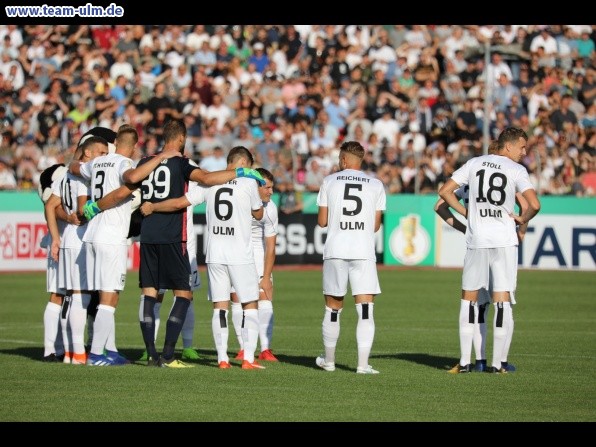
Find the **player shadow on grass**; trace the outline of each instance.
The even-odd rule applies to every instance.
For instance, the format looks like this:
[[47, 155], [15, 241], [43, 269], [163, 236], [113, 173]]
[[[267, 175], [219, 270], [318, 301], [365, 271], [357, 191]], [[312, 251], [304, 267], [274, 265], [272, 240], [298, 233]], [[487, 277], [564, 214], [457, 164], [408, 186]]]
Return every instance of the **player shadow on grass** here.
[[44, 347], [30, 346], [32, 347], [20, 347], [9, 349], [1, 349], [0, 354], [15, 355], [27, 358], [34, 360], [43, 361]]
[[432, 355], [424, 353], [398, 353], [396, 354], [371, 355], [370, 358], [387, 359], [399, 359], [442, 370], [451, 368], [453, 364], [458, 362], [457, 358]]
[[[0, 349], [0, 354], [21, 356], [36, 361], [43, 362], [44, 347], [39, 346], [33, 346], [29, 347], [18, 347], [11, 349]], [[319, 370], [321, 369], [315, 364], [315, 356], [295, 356], [276, 353], [279, 362]], [[217, 351], [210, 349], [197, 349], [201, 359], [195, 360], [183, 360], [188, 363], [210, 367], [218, 368], [217, 357]], [[137, 348], [123, 348], [118, 350], [124, 357], [131, 361], [131, 366], [146, 366], [147, 361], [138, 361], [144, 351]], [[410, 358], [400, 356], [419, 356], [423, 354], [400, 354], [390, 356], [384, 355], [375, 357], [380, 358], [401, 358], [406, 360], [417, 361]], [[340, 364], [336, 363], [336, 370], [353, 371], [353, 368]], [[232, 352], [230, 351], [231, 363], [239, 363], [239, 361], [234, 360]], [[180, 360], [181, 350], [177, 349], [175, 355]], [[260, 362], [267, 365], [270, 362]], [[429, 364], [427, 363], [418, 361], [418, 363]]]
[[[317, 366], [315, 362], [316, 356], [294, 356], [282, 354], [276, 352], [275, 355], [278, 359], [280, 363], [285, 363], [305, 367], [312, 369], [321, 370], [321, 368]], [[355, 369], [344, 365], [336, 363], [335, 366], [337, 371], [338, 370], [352, 371]], [[263, 364], [270, 363], [268, 362], [260, 362]]]

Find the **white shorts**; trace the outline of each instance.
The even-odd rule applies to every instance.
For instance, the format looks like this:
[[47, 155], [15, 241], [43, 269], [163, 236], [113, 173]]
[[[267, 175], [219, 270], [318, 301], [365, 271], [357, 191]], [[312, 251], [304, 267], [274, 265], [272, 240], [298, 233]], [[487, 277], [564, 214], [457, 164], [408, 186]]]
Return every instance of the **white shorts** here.
[[230, 301], [230, 292], [234, 291], [237, 295], [240, 303], [245, 303], [258, 300], [259, 294], [258, 278], [255, 265], [253, 264], [232, 265], [214, 264], [207, 264], [208, 284], [208, 299], [213, 302]]
[[88, 290], [87, 277], [86, 252], [84, 248], [61, 248], [59, 258], [59, 283], [60, 287], [69, 290]]
[[517, 278], [517, 270], [518, 246], [510, 246], [508, 247], [473, 249], [467, 249], [464, 261], [462, 280], [462, 289], [467, 291], [478, 290], [482, 288], [488, 289], [492, 292], [510, 292], [511, 303], [515, 305], [514, 291], [515, 293]]
[[[46, 284], [47, 288], [47, 292], [51, 293], [55, 293], [65, 295], [67, 290], [59, 287], [59, 263], [53, 260], [49, 254], [47, 260]], [[48, 255], [50, 252], [48, 249]]]
[[[263, 278], [264, 268], [265, 256], [264, 251], [260, 250], [254, 250], [253, 253], [255, 261], [255, 264], [257, 271], [259, 283], [262, 278]], [[273, 282], [273, 277], [271, 274], [271, 282]], [[263, 291], [261, 288], [258, 290]], [[234, 290], [231, 291], [234, 292]]]
[[107, 291], [120, 291], [124, 289], [127, 268], [128, 254], [128, 245], [114, 245], [88, 242], [84, 244], [86, 252], [86, 261], [88, 277], [87, 284], [90, 290]]
[[345, 296], [347, 292], [347, 286], [349, 282], [353, 297], [354, 295], [376, 295], [382, 293], [380, 289], [375, 261], [367, 260], [353, 260], [331, 259], [325, 259], [323, 263], [323, 294], [338, 297]]
[[[198, 290], [201, 286], [201, 281], [200, 274], [198, 270], [198, 265], [196, 257], [190, 259], [191, 275], [190, 285], [191, 291]], [[158, 294], [164, 294], [168, 289], [159, 289]]]
[[257, 270], [258, 278], [262, 278], [264, 270], [264, 264], [265, 256], [263, 251], [253, 249], [253, 254], [255, 262], [255, 266]]

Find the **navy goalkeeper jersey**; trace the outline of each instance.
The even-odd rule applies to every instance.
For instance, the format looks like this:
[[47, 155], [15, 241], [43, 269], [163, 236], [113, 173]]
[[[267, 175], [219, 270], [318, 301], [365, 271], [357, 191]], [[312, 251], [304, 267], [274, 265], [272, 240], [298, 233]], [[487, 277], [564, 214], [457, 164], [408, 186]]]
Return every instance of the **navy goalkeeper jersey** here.
[[[182, 196], [187, 192], [189, 178], [193, 170], [198, 168], [192, 165], [189, 159], [185, 157], [174, 157], [164, 160], [141, 184], [141, 203], [148, 202], [155, 203]], [[169, 213], [154, 213], [144, 218], [141, 227], [141, 243], [162, 244], [176, 243], [187, 240], [187, 208], [185, 207], [181, 210]], [[138, 166], [147, 162], [153, 155], [140, 160]]]

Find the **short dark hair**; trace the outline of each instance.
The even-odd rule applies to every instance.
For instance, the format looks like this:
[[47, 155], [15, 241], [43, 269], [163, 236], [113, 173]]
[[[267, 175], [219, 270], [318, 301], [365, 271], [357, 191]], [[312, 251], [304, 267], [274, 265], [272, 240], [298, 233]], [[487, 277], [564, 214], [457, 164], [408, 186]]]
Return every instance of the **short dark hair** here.
[[231, 164], [235, 163], [238, 159], [243, 158], [249, 162], [249, 166], [252, 166], [254, 160], [252, 155], [246, 147], [242, 146], [237, 146], [232, 148], [228, 154], [227, 159], [227, 164]]
[[264, 179], [267, 179], [274, 183], [274, 177], [272, 173], [268, 170], [262, 167], [256, 169], [261, 175]]
[[518, 141], [520, 137], [525, 139], [527, 142], [528, 138], [526, 133], [523, 129], [515, 127], [508, 127], [502, 131], [498, 138], [498, 150], [502, 150], [506, 143], [514, 142]]
[[364, 158], [365, 149], [363, 147], [358, 141], [345, 141], [340, 147], [340, 152], [345, 152], [355, 156], [361, 160]]
[[76, 150], [75, 159], [81, 159], [83, 155], [85, 150], [91, 146], [98, 143], [108, 147], [108, 142], [103, 138], [99, 136], [92, 136], [87, 138], [86, 138], [84, 142], [80, 144]]
[[172, 119], [165, 123], [163, 132], [164, 140], [166, 144], [174, 140], [181, 135], [186, 138], [187, 134], [187, 130], [185, 125], [183, 121], [179, 119]]
[[129, 124], [124, 124], [119, 127], [116, 138], [116, 146], [119, 143], [123, 143], [132, 146], [136, 145], [138, 141], [138, 132], [134, 127]]

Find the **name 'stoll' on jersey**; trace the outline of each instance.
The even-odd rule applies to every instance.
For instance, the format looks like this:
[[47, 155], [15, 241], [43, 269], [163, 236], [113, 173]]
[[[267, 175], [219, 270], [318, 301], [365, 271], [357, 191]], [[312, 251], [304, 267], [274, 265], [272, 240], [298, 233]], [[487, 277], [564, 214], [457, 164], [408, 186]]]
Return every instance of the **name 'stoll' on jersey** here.
[[324, 248], [323, 259], [357, 259], [376, 260], [375, 247], [375, 226], [376, 212], [386, 210], [386, 194], [381, 181], [357, 170], [346, 169], [325, 177], [317, 198], [317, 206], [328, 208], [328, 217], [327, 236]]
[[[168, 199], [182, 197], [188, 190], [189, 178], [193, 170], [198, 168], [191, 164], [189, 159], [185, 157], [174, 157], [163, 161], [141, 184], [141, 202], [157, 203]], [[188, 209], [184, 208], [178, 211], [167, 213], [154, 213], [144, 218], [141, 227], [140, 243], [165, 244], [187, 241]], [[142, 158], [139, 162], [139, 166], [150, 160], [154, 156]]]
[[263, 252], [265, 248], [265, 238], [269, 237], [276, 236], [278, 231], [278, 211], [277, 206], [273, 201], [263, 202], [264, 212], [262, 220], [252, 219], [252, 242], [254, 250]]
[[237, 178], [225, 184], [211, 187], [207, 190], [206, 201], [206, 222], [207, 226], [206, 245], [206, 263], [213, 263], [229, 265], [237, 265], [254, 263], [253, 246], [251, 239], [252, 229], [252, 210], [258, 210], [263, 205], [258, 193], [257, 182], [249, 178]]
[[[97, 201], [117, 189], [125, 183], [122, 176], [126, 171], [133, 168], [133, 163], [131, 159], [115, 153], [109, 153], [81, 165], [80, 170], [82, 177], [90, 181], [90, 190], [91, 200]], [[130, 224], [132, 195], [126, 200], [114, 207], [103, 211], [91, 220], [83, 238], [84, 242], [93, 242], [114, 245], [127, 245], [127, 237]]]
[[506, 157], [492, 154], [473, 158], [453, 173], [452, 178], [456, 183], [462, 187], [468, 186], [467, 221], [466, 241], [468, 248], [494, 248], [518, 245], [515, 220], [509, 215], [514, 213], [516, 192], [523, 192], [529, 189], [534, 189], [530, 181], [526, 168]]
[[[72, 173], [68, 172], [57, 186], [58, 189], [53, 191], [53, 194], [61, 198], [62, 207], [69, 216], [78, 212], [78, 198], [81, 196], [87, 197], [89, 193], [89, 189], [88, 182], [83, 180]], [[82, 248], [83, 238], [87, 228], [87, 223], [80, 225], [66, 225], [61, 240], [61, 248]]]

